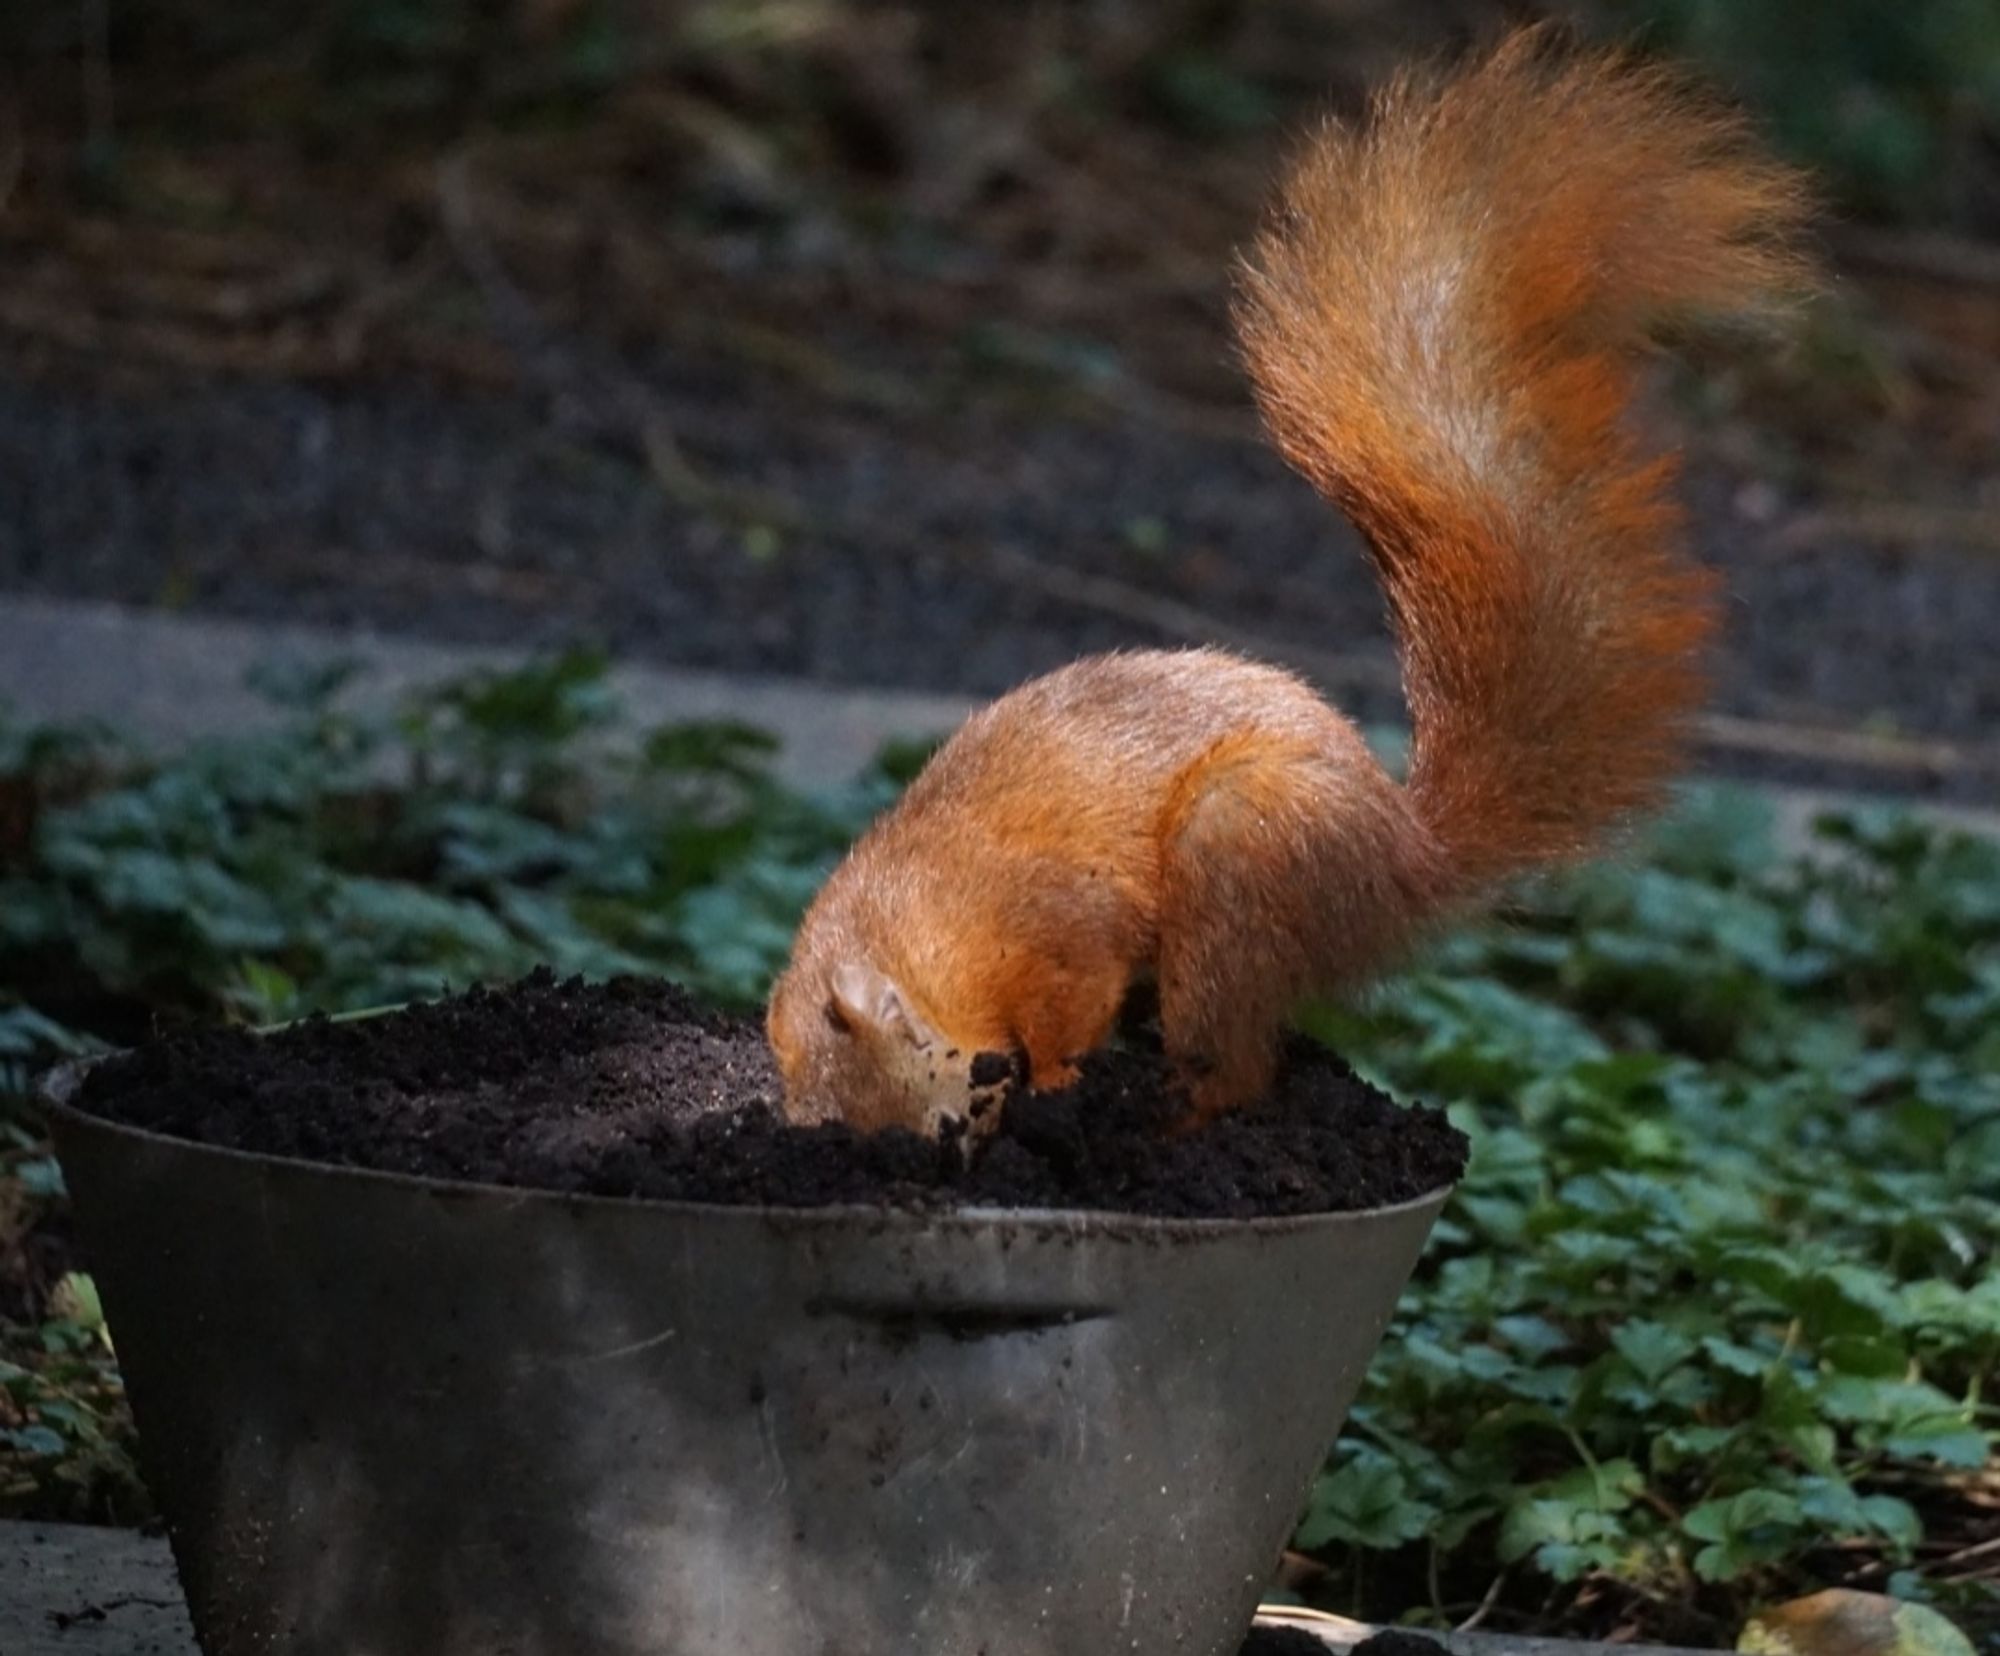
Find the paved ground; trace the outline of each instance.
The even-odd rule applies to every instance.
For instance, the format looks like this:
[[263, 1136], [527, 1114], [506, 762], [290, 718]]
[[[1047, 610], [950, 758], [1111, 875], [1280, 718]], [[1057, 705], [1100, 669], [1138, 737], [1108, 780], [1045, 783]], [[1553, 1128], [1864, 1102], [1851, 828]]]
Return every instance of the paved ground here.
[[[310, 386], [119, 370], [80, 357], [33, 368], [10, 358], [0, 329], [0, 592], [169, 607], [236, 619], [370, 627], [470, 644], [539, 645], [581, 637], [658, 666], [983, 697], [1089, 650], [1193, 641], [1237, 643], [1305, 670], [1362, 719], [1395, 718], [1401, 709], [1377, 591], [1347, 527], [1265, 449], [1243, 409], [998, 409], [922, 346], [865, 331], [844, 346], [842, 374], [887, 377], [902, 390], [856, 407], [730, 362], [661, 357], [605, 370], [689, 448], [700, 478], [664, 489], [612, 390], [593, 392], [588, 419], [565, 414], [534, 388], [465, 394], [417, 385]], [[1980, 804], [2000, 798], [2000, 684], [1989, 643], [2000, 623], [2000, 561], [1973, 545], [1926, 545], [1919, 556], [1860, 545], [1805, 497], [1709, 464], [1687, 479], [1696, 546], [1722, 572], [1730, 598], [1718, 667], [1710, 761], [1765, 780], [1893, 789]]]
[[[7, 1656], [197, 1656], [166, 1542], [124, 1532], [73, 1527], [0, 1524], [0, 1650]], [[1442, 1638], [1454, 1656], [1580, 1656], [1583, 1652], [1611, 1647], [1473, 1633]], [[1333, 1651], [1345, 1651], [1376, 1630], [1358, 1622], [1320, 1618], [1284, 1622], [1315, 1634]], [[1670, 1656], [1663, 1646], [1619, 1645], [1619, 1656]]]
[[[101, 604], [0, 595], [0, 702], [29, 717], [56, 722], [98, 720], [162, 744], [250, 728], [282, 716], [245, 682], [252, 669], [277, 663], [316, 664], [352, 659], [366, 665], [351, 691], [355, 706], [390, 704], [411, 689], [475, 670], [520, 662], [521, 649], [437, 643], [354, 630], [159, 615]], [[779, 768], [793, 781], [807, 785], [842, 780], [864, 766], [890, 738], [928, 738], [953, 728], [971, 704], [960, 698], [905, 692], [838, 691], [812, 683], [624, 665], [614, 672], [613, 684], [630, 718], [644, 724], [725, 718], [746, 721], [780, 737]]]
[[166, 1543], [126, 1531], [76, 1527], [0, 1524], [0, 1650], [11, 1656], [194, 1656], [196, 1648]]
[[[95, 603], [0, 594], [0, 705], [47, 720], [101, 720], [155, 741], [174, 743], [207, 734], [250, 728], [279, 714], [244, 682], [252, 668], [279, 660], [305, 664], [354, 659], [367, 664], [352, 693], [358, 705], [386, 703], [414, 687], [471, 670], [520, 661], [520, 649], [423, 641], [371, 631], [170, 616]], [[850, 777], [890, 739], [931, 737], [953, 728], [973, 703], [963, 698], [908, 692], [839, 689], [815, 682], [625, 665], [615, 670], [614, 684], [631, 718], [646, 723], [727, 717], [751, 722], [780, 738], [780, 773], [806, 786]], [[1815, 814], [1850, 797], [1817, 789], [1774, 789], [1786, 830], [1796, 839]], [[1923, 802], [1925, 812], [1983, 832], [2000, 833], [2000, 810]]]

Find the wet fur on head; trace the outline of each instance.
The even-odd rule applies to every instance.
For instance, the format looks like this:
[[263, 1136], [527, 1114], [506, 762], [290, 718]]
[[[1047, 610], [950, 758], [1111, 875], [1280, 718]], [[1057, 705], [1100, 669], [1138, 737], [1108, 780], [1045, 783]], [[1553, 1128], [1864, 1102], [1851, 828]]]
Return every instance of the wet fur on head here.
[[991, 1112], [976, 1108], [990, 1089], [975, 1089], [972, 1078], [975, 1054], [955, 1046], [915, 1008], [901, 987], [872, 963], [852, 953], [831, 960], [795, 963], [774, 988], [767, 1014], [767, 1033], [785, 1083], [788, 1113], [798, 1122], [841, 1120], [863, 1131], [898, 1125], [930, 1135], [955, 1118], [974, 1124]]

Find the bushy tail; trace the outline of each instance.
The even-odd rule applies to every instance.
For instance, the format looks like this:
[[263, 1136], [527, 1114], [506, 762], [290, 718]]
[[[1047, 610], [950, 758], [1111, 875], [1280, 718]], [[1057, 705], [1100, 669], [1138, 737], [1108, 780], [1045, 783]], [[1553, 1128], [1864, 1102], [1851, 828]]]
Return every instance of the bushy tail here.
[[1758, 152], [1743, 121], [1660, 70], [1617, 56], [1560, 54], [1538, 29], [1518, 34], [1467, 72], [1442, 83], [1406, 76], [1382, 92], [1364, 129], [1328, 128], [1306, 149], [1242, 275], [1238, 327], [1266, 422], [1285, 455], [1358, 524], [1383, 580], [1396, 627], [1414, 730], [1409, 792], [1458, 874], [1471, 886], [1588, 852], [1621, 819], [1654, 803], [1680, 761], [1715, 609], [1703, 574], [1682, 555], [1670, 459], [1643, 453], [1625, 426], [1648, 333], [1686, 313], [1773, 310], [1807, 286], [1808, 268], [1793, 246], [1806, 209], [1800, 180]]

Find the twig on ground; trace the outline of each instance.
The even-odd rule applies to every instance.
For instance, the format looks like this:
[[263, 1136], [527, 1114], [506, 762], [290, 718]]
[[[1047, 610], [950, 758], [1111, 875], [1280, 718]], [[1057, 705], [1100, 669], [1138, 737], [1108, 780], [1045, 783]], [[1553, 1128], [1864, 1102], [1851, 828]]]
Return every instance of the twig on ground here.
[[100, 158], [108, 156], [116, 141], [115, 98], [111, 61], [111, 0], [83, 0], [82, 23], [85, 34], [80, 61], [81, 95], [85, 118], [86, 141]]
[[1990, 1575], [1996, 1566], [2000, 1566], [2000, 1537], [1994, 1537], [1965, 1547], [1936, 1562], [1930, 1571], [1938, 1580], [1971, 1580]]
[[4, 116], [4, 130], [0, 130], [0, 213], [4, 213], [12, 201], [25, 171], [25, 135], [18, 107], [10, 104]]
[[1288, 664], [1329, 684], [1372, 689], [1395, 689], [1401, 681], [1393, 662], [1378, 653], [1330, 653], [1284, 643], [1232, 626], [1192, 604], [1146, 591], [1109, 576], [1045, 562], [1012, 548], [995, 546], [976, 554], [982, 568], [1013, 584], [1074, 606], [1110, 616], [1187, 643], [1219, 645], [1267, 660]]
[[1502, 1569], [1492, 1580], [1478, 1605], [1466, 1619], [1456, 1625], [1454, 1630], [1458, 1632], [1469, 1632], [1477, 1629], [1489, 1618], [1499, 1601], [1507, 1580], [1507, 1573]]
[[2000, 287], [2000, 248], [1940, 232], [1903, 231], [1844, 226], [1829, 232], [1829, 245], [1838, 259], [1850, 266], [1953, 283], [1959, 285]]
[[894, 414], [922, 410], [928, 399], [921, 388], [899, 376], [877, 369], [857, 368], [835, 353], [790, 331], [764, 322], [732, 320], [721, 323], [716, 330], [717, 344], [739, 360], [774, 371], [832, 400]]
[[[365, 588], [419, 594], [429, 598], [468, 594], [524, 608], [545, 608], [558, 596], [557, 579], [545, 571], [497, 565], [489, 562], [461, 562], [402, 554], [377, 554], [344, 549], [341, 562], [343, 573]], [[280, 577], [294, 573], [307, 580], [320, 570], [322, 559], [280, 551], [266, 554], [266, 568]]]
[[1769, 544], [1783, 552], [1811, 548], [1828, 541], [1847, 540], [1893, 548], [1930, 547], [2000, 552], [2000, 513], [1980, 509], [1930, 506], [1914, 502], [1889, 501], [1860, 503], [1811, 512], [1787, 524], [1770, 537]]
[[1936, 775], [2000, 775], [2000, 748], [1967, 746], [1943, 739], [1897, 737], [1841, 728], [1785, 724], [1726, 714], [1709, 714], [1698, 722], [1697, 731], [1703, 743], [1723, 751], [1820, 762], [1873, 770], [1918, 772]]
[[1323, 1629], [1329, 1634], [1364, 1636], [1375, 1631], [1373, 1627], [1352, 1618], [1302, 1606], [1279, 1604], [1259, 1606], [1255, 1619], [1258, 1624], [1296, 1627], [1308, 1631]]

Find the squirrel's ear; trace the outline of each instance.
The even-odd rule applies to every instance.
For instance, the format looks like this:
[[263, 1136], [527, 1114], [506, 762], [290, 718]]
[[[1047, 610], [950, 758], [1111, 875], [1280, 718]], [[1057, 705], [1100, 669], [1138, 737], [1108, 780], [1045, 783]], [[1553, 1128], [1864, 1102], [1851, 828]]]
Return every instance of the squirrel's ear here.
[[917, 1046], [929, 1045], [936, 1037], [925, 1022], [912, 1010], [897, 983], [874, 967], [859, 961], [846, 961], [834, 969], [830, 981], [830, 1009], [851, 1028], [898, 1036]]

